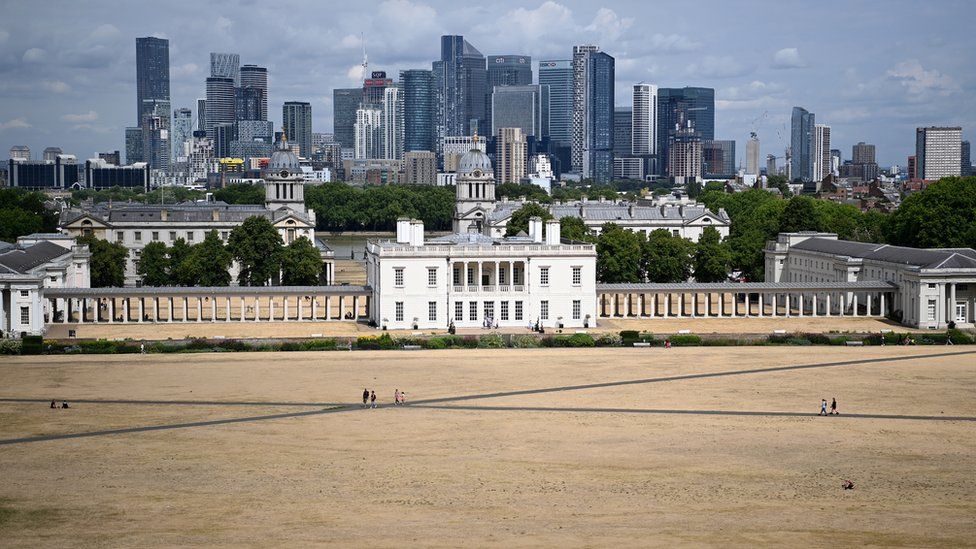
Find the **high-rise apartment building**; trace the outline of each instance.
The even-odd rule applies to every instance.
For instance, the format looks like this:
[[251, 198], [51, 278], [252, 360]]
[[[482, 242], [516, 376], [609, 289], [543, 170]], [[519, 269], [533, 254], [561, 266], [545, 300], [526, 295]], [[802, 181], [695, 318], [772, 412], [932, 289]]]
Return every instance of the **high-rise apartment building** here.
[[871, 144], [867, 144], [862, 141], [852, 146], [852, 162], [855, 164], [861, 164], [876, 163], [876, 154], [875, 145]]
[[671, 132], [668, 141], [668, 163], [669, 175], [679, 184], [700, 180], [703, 173], [703, 145], [701, 135], [695, 130], [693, 121], [686, 121], [683, 125], [680, 117], [676, 129]]
[[917, 177], [926, 180], [936, 180], [944, 177], [959, 176], [962, 170], [961, 162], [962, 150], [961, 127], [921, 127], [916, 129], [916, 163]]
[[969, 176], [973, 175], [973, 167], [971, 161], [971, 149], [969, 141], [961, 141], [961, 175], [965, 176]]
[[776, 156], [772, 154], [768, 154], [766, 158], [766, 173], [767, 177], [769, 176], [778, 175], [778, 172], [776, 160]]
[[658, 88], [658, 130], [657, 135], [659, 166], [659, 171], [673, 176], [668, 167], [669, 155], [667, 148], [670, 142], [670, 136], [680, 127], [686, 126], [679, 120], [690, 121], [701, 139], [711, 140], [715, 138], [714, 131], [715, 104], [714, 95], [714, 88], [686, 87], [684, 88]]
[[760, 171], [760, 142], [756, 133], [752, 132], [747, 142], [746, 155], [746, 164], [745, 173], [748, 175], [759, 175]]
[[354, 158], [358, 160], [383, 158], [383, 137], [382, 126], [383, 112], [381, 108], [372, 107], [364, 105], [356, 111], [356, 122], [354, 126], [355, 143]]
[[436, 106], [433, 83], [433, 72], [428, 70], [413, 69], [400, 71], [400, 85], [402, 89], [404, 114], [403, 119], [403, 151], [435, 151], [435, 124]]
[[405, 183], [409, 185], [432, 185], [436, 184], [437, 176], [437, 169], [436, 155], [433, 151], [419, 150], [405, 152], [403, 160], [404, 164], [405, 179]]
[[701, 142], [702, 158], [702, 164], [701, 168], [704, 179], [730, 179], [734, 178], [736, 174], [735, 163], [735, 140], [704, 140]]
[[363, 101], [363, 88], [338, 88], [333, 90], [333, 118], [334, 122], [333, 131], [336, 140], [344, 150], [354, 150], [356, 141], [354, 129], [357, 119], [357, 111]]
[[549, 133], [552, 143], [556, 146], [570, 146], [572, 142], [573, 114], [573, 71], [572, 60], [546, 60], [539, 63], [539, 84], [548, 87], [549, 99]]
[[831, 130], [830, 126], [822, 124], [815, 124], [814, 131], [814, 152], [812, 160], [813, 175], [812, 180], [815, 184], [816, 190], [820, 191], [820, 183], [831, 173], [830, 152], [830, 135]]
[[587, 115], [587, 104], [588, 96], [587, 91], [589, 60], [591, 53], [599, 52], [599, 45], [580, 45], [573, 47], [572, 69], [573, 73], [572, 139], [571, 162], [571, 171], [580, 174], [584, 172], [584, 155], [585, 131]]
[[[141, 130], [144, 142], [137, 148], [127, 149], [127, 153], [131, 152], [136, 156], [129, 162], [147, 160], [152, 157], [158, 160], [164, 157], [168, 159], [170, 150], [163, 152], [151, 148], [162, 146], [169, 147], [168, 132], [170, 125], [169, 103], [170, 99], [170, 84], [168, 40], [154, 37], [136, 38], [137, 106], [137, 125], [141, 128], [148, 124], [147, 117], [151, 116], [155, 134], [149, 131]], [[158, 138], [149, 143], [144, 141], [153, 135]], [[152, 168], [160, 168], [158, 161]], [[165, 107], [165, 115], [161, 112]]]
[[233, 124], [236, 119], [236, 96], [233, 77], [207, 77], [206, 82], [206, 103], [205, 130], [211, 139], [215, 139], [214, 127], [219, 124]]
[[491, 96], [492, 106], [491, 111], [492, 115], [491, 128], [508, 128], [517, 127], [521, 129], [524, 136], [541, 139], [548, 134], [548, 87], [541, 85], [510, 85], [495, 87]]
[[590, 51], [583, 56], [582, 71], [584, 82], [582, 108], [582, 117], [583, 123], [581, 145], [582, 176], [600, 183], [610, 182], [613, 174], [614, 124], [614, 101], [615, 61], [613, 57], [603, 52]]
[[614, 111], [614, 144], [613, 151], [614, 157], [619, 157], [630, 156], [633, 146], [633, 109], [630, 107], [616, 107]]
[[197, 131], [206, 132], [206, 98], [197, 98]]
[[171, 133], [171, 162], [176, 162], [178, 158], [185, 156], [185, 143], [192, 138], [193, 128], [193, 120], [191, 108], [180, 108], [173, 111], [173, 129]]
[[441, 56], [439, 60], [432, 63], [437, 104], [437, 131], [438, 139], [447, 136], [470, 135], [484, 131], [486, 112], [487, 74], [485, 57], [460, 35], [446, 35], [441, 37]]
[[522, 178], [526, 176], [527, 154], [527, 145], [525, 135], [520, 128], [509, 128], [501, 127], [497, 129], [498, 142], [497, 140], [496, 183], [500, 184], [509, 183], [520, 183]]
[[233, 79], [235, 87], [240, 85], [240, 58], [239, 54], [233, 53], [220, 53], [210, 52], [210, 77], [221, 77]]
[[486, 87], [486, 111], [485, 124], [490, 127], [482, 128], [482, 133], [495, 133], [492, 125], [493, 113], [492, 95], [495, 88], [505, 86], [523, 86], [532, 84], [532, 70], [531, 57], [524, 55], [488, 55], [487, 60]]
[[403, 97], [399, 86], [393, 85], [385, 88], [382, 106], [382, 120], [383, 158], [389, 160], [402, 160], [404, 150], [404, 124]]
[[312, 152], [312, 108], [310, 103], [306, 102], [289, 101], [284, 103], [282, 111], [283, 129], [287, 136], [288, 140], [298, 145], [301, 157], [311, 158]]
[[266, 121], [268, 117], [268, 77], [266, 68], [249, 64], [241, 67], [239, 72], [240, 76], [240, 99], [237, 118], [241, 120], [259, 120]]
[[632, 148], [631, 146], [631, 154], [644, 157], [656, 155], [658, 142], [658, 87], [652, 84], [638, 83], [633, 86]]
[[812, 181], [814, 176], [815, 140], [815, 115], [801, 107], [794, 107], [792, 111], [791, 124], [791, 159], [788, 167], [790, 180]]
[[150, 169], [168, 170], [170, 163], [171, 147], [170, 143], [171, 113], [169, 100], [158, 100], [146, 99], [143, 106], [144, 110], [141, 126], [143, 142], [142, 146], [143, 158]]

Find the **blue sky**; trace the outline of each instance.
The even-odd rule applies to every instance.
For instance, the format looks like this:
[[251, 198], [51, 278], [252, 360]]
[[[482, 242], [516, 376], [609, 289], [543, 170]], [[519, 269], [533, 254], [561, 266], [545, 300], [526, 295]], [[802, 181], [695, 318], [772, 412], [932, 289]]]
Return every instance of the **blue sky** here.
[[569, 58], [573, 44], [594, 43], [617, 59], [617, 106], [630, 106], [630, 84], [641, 81], [668, 87], [705, 86], [717, 89], [716, 138], [736, 139], [740, 159], [750, 130], [758, 129], [764, 153], [783, 154], [791, 106], [800, 105], [817, 114], [817, 122], [831, 125], [833, 145], [849, 159], [854, 142], [876, 143], [881, 165], [902, 164], [914, 150], [914, 127], [922, 125], [962, 125], [965, 140], [971, 138], [976, 124], [976, 56], [972, 31], [976, 18], [976, 2], [961, 0], [909, 1], [698, 1], [636, 1], [456, 2], [398, 0], [347, 2], [249, 1], [203, 2], [179, 0], [140, 2], [91, 0], [75, 3], [6, 0], [0, 26], [0, 159], [12, 145], [28, 144], [38, 157], [45, 146], [57, 146], [84, 159], [100, 151], [123, 149], [123, 128], [135, 122], [135, 37], [153, 35], [170, 39], [172, 107], [195, 107], [195, 98], [203, 96], [211, 51], [237, 52], [243, 61], [269, 68], [269, 114], [278, 124], [283, 101], [302, 100], [313, 103], [313, 130], [327, 132], [332, 128], [331, 89], [352, 86], [359, 77], [363, 33], [372, 70], [426, 69], [439, 54], [440, 34], [462, 34], [484, 54], [530, 54], [534, 60]]

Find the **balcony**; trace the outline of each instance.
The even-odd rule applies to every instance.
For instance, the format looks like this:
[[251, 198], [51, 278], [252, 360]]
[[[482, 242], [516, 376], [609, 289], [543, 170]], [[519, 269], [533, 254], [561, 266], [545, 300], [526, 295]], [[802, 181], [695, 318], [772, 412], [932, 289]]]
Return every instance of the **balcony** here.
[[524, 292], [526, 289], [524, 285], [484, 285], [480, 286], [476, 285], [471, 285], [467, 286], [454, 284], [452, 287], [454, 293], [469, 293], [474, 294], [481, 293], [504, 292]]

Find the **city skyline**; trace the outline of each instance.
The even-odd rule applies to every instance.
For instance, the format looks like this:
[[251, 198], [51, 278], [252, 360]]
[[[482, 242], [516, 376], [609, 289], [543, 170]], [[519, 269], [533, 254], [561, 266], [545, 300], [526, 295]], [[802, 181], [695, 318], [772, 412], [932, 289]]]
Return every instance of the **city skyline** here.
[[[876, 145], [879, 165], [904, 164], [914, 150], [914, 129], [923, 126], [963, 126], [963, 139], [969, 139], [976, 120], [972, 91], [976, 82], [970, 49], [948, 37], [964, 34], [966, 14], [976, 11], [966, 2], [948, 2], [933, 6], [884, 3], [807, 7], [800, 3], [770, 8], [758, 2], [727, 6], [715, 3], [699, 13], [672, 3], [650, 6], [618, 1], [598, 7], [579, 2], [499, 3], [492, 9], [435, 2], [388, 1], [359, 6], [329, 6], [330, 26], [320, 27], [288, 14], [306, 9], [304, 3], [202, 7], [178, 2], [148, 23], [138, 17], [139, 6], [76, 9], [14, 4], [0, 28], [0, 149], [26, 144], [36, 151], [52, 145], [85, 159], [100, 151], [124, 150], [124, 128], [134, 124], [131, 102], [136, 88], [134, 38], [153, 35], [170, 40], [171, 109], [196, 108], [196, 98], [204, 97], [211, 52], [238, 54], [243, 62], [268, 67], [268, 110], [277, 129], [282, 123], [275, 115], [285, 101], [308, 101], [312, 106], [314, 131], [332, 131], [332, 89], [355, 87], [360, 79], [364, 34], [372, 70], [383, 70], [396, 79], [402, 69], [427, 69], [440, 55], [440, 36], [460, 34], [484, 55], [531, 55], [537, 83], [539, 60], [571, 59], [573, 45], [593, 43], [616, 59], [616, 107], [631, 106], [632, 84], [643, 82], [663, 87], [713, 87], [716, 94], [715, 137], [737, 141], [738, 163], [744, 162], [745, 143], [757, 120], [762, 155], [780, 154], [789, 141], [789, 122], [792, 106], [804, 106], [832, 128], [831, 142], [848, 160], [853, 145], [861, 141]], [[251, 21], [262, 21], [265, 40], [248, 31]], [[668, 27], [644, 23], [667, 20]]]

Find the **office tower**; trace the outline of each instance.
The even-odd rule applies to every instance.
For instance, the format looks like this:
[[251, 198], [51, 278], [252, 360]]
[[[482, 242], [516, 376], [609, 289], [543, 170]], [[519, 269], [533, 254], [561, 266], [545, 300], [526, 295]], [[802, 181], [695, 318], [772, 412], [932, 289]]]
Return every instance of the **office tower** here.
[[638, 83], [633, 86], [633, 96], [632, 141], [631, 154], [643, 159], [644, 163], [645, 175], [657, 174], [658, 135], [659, 128], [658, 117], [658, 87], [652, 84]]
[[263, 158], [270, 157], [272, 153], [274, 136], [273, 123], [265, 120], [241, 120], [236, 122], [235, 140], [230, 143], [230, 157], [247, 159], [252, 158]]
[[403, 143], [404, 136], [403, 131], [403, 97], [399, 86], [394, 85], [385, 88], [382, 106], [382, 115], [381, 126], [383, 145], [383, 153], [382, 158], [389, 160], [402, 160], [404, 150]]
[[124, 131], [125, 150], [126, 158], [126, 164], [130, 165], [134, 163], [143, 161], [143, 142], [142, 129], [139, 125], [135, 127], [126, 127]]
[[298, 144], [301, 157], [310, 158], [312, 153], [312, 111], [311, 104], [307, 102], [301, 102], [292, 101], [284, 103], [282, 113], [283, 129], [289, 141]]
[[552, 143], [557, 146], [570, 146], [572, 142], [573, 106], [573, 73], [572, 60], [548, 60], [539, 62], [539, 84], [548, 87], [549, 95], [549, 133]]
[[266, 121], [268, 117], [268, 80], [266, 68], [248, 64], [241, 67], [240, 72], [240, 89], [241, 103], [237, 117], [240, 120], [259, 120]]
[[213, 141], [214, 151], [217, 158], [226, 158], [231, 157], [231, 145], [236, 139], [236, 125], [233, 122], [229, 123], [218, 123], [213, 126], [214, 136]]
[[428, 70], [413, 69], [400, 71], [400, 84], [403, 96], [404, 124], [403, 132], [404, 136], [404, 151], [436, 151], [434, 125], [436, 110], [433, 82], [433, 72]]
[[917, 157], [913, 155], [907, 158], [907, 162], [906, 169], [909, 180], [913, 180], [918, 179], [917, 164]]
[[572, 139], [571, 160], [571, 171], [580, 174], [584, 172], [584, 153], [585, 131], [587, 115], [587, 103], [588, 97], [587, 93], [589, 54], [599, 52], [599, 46], [593, 45], [573, 46], [572, 70], [573, 75]]
[[508, 128], [502, 127], [497, 129], [498, 142], [497, 151], [496, 173], [495, 177], [498, 184], [511, 183], [520, 183], [522, 178], [526, 176], [527, 152], [526, 137], [521, 128]]
[[235, 88], [241, 86], [240, 63], [240, 58], [239, 54], [227, 53], [218, 53], [210, 52], [210, 77], [220, 77], [233, 79]]
[[377, 159], [382, 157], [383, 151], [382, 118], [382, 109], [364, 106], [356, 111], [356, 122], [354, 126], [355, 142], [354, 158], [358, 160], [363, 159]]
[[576, 46], [574, 50], [574, 126], [572, 158], [574, 168], [578, 167], [582, 176], [603, 184], [611, 180], [613, 169], [614, 107], [614, 87], [615, 61], [613, 57], [597, 50], [595, 46]]
[[441, 160], [444, 172], [457, 172], [459, 161], [462, 156], [468, 152], [475, 149], [486, 152], [486, 139], [480, 138], [475, 141], [474, 136], [447, 136], [439, 140], [438, 147], [440, 151]]
[[839, 165], [838, 172], [841, 177], [858, 178], [866, 181], [870, 181], [877, 178], [879, 170], [876, 161], [875, 146], [871, 144], [867, 144], [860, 142], [852, 147], [852, 160], [850, 163]]
[[633, 148], [633, 124], [634, 112], [631, 107], [617, 107], [614, 111], [614, 142], [613, 153], [615, 157], [619, 157], [630, 156]]
[[171, 143], [171, 161], [174, 162], [179, 158], [185, 156], [185, 144], [192, 136], [193, 128], [192, 111], [188, 108], [179, 108], [174, 111], [173, 116], [173, 125]]
[[745, 173], [748, 175], [759, 175], [760, 171], [760, 142], [756, 133], [752, 131], [750, 138], [747, 142], [746, 155], [746, 166]]
[[9, 158], [13, 160], [31, 160], [31, 151], [29, 146], [23, 145], [19, 145], [17, 146], [12, 146], [9, 151]]
[[961, 141], [961, 175], [965, 176], [969, 176], [973, 175], [973, 167], [971, 163], [971, 156], [970, 141]]
[[147, 162], [150, 169], [160, 169], [164, 170], [169, 168], [170, 151], [171, 110], [169, 100], [146, 99], [143, 103], [143, 118], [140, 125], [142, 133], [142, 161]]
[[495, 87], [491, 96], [492, 106], [491, 111], [492, 115], [491, 128], [510, 128], [517, 127], [521, 129], [524, 136], [540, 140], [547, 135], [546, 122], [548, 118], [548, 87], [540, 85], [513, 85], [502, 87]]
[[363, 88], [358, 88], [333, 89], [333, 132], [336, 140], [344, 150], [354, 150], [356, 141], [354, 131], [354, 126], [357, 120], [357, 111], [363, 101]]
[[669, 175], [674, 179], [676, 183], [683, 184], [693, 180], [697, 180], [702, 177], [703, 169], [702, 163], [703, 157], [703, 141], [699, 133], [695, 130], [693, 121], [689, 120], [685, 121], [680, 115], [675, 130], [671, 132], [668, 142], [668, 163]]
[[736, 176], [735, 155], [735, 140], [703, 140], [701, 145], [702, 149], [702, 170], [704, 178], [723, 179], [732, 179]]
[[714, 120], [715, 112], [714, 89], [698, 87], [687, 87], [683, 88], [658, 88], [658, 113], [657, 152], [659, 160], [658, 172], [670, 174], [667, 163], [669, 156], [667, 148], [670, 142], [670, 134], [674, 132], [679, 125], [683, 127], [687, 124], [679, 124], [679, 119], [691, 122], [699, 136], [703, 139], [714, 139]]
[[120, 151], [117, 150], [112, 152], [102, 152], [98, 153], [98, 159], [102, 160], [109, 164], [117, 166], [122, 166]]
[[206, 99], [202, 98], [197, 98], [197, 131], [206, 132]]
[[235, 122], [236, 98], [233, 78], [227, 77], [207, 77], [206, 82], [206, 103], [205, 130], [210, 138], [215, 139], [214, 127], [219, 124], [231, 124]]
[[852, 162], [855, 164], [861, 164], [876, 163], [876, 158], [875, 145], [871, 144], [867, 144], [862, 141], [852, 146]]
[[437, 169], [436, 155], [433, 151], [419, 150], [405, 152], [403, 160], [404, 161], [405, 183], [412, 185], [435, 185], [437, 177]]
[[812, 164], [813, 174], [812, 181], [816, 183], [816, 190], [819, 191], [822, 180], [831, 173], [830, 166], [830, 126], [822, 124], [815, 124], [814, 131], [814, 153], [812, 159]]
[[961, 174], [962, 143], [961, 136], [961, 127], [921, 127], [916, 129], [916, 163], [917, 177], [926, 180], [936, 180], [944, 177], [957, 176]]
[[455, 35], [443, 35], [441, 39], [441, 56], [439, 60], [432, 63], [437, 104], [437, 117], [436, 124], [438, 137], [470, 135], [483, 131], [486, 113], [487, 74], [484, 56], [461, 36]]
[[794, 107], [792, 111], [791, 124], [791, 157], [788, 169], [788, 175], [791, 181], [799, 180], [804, 181], [812, 181], [814, 174], [815, 137], [815, 115], [801, 107]]
[[770, 176], [777, 175], [778, 170], [777, 169], [776, 156], [772, 154], [768, 154], [766, 158], [766, 173], [767, 177]]
[[147, 100], [170, 100], [170, 84], [168, 40], [154, 37], [136, 38], [137, 115], [136, 119], [137, 125], [141, 125], [144, 113], [153, 107], [153, 103], [146, 103]]
[[46, 147], [43, 152], [43, 161], [55, 161], [58, 155], [63, 154], [63, 150], [58, 147]]
[[494, 88], [504, 86], [523, 86], [532, 84], [532, 72], [531, 57], [522, 55], [489, 55], [487, 59], [486, 90], [486, 114], [485, 123], [487, 127], [482, 132], [486, 134], [495, 134], [492, 124], [492, 96]]

